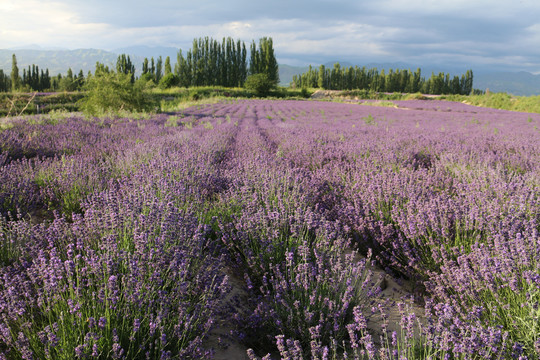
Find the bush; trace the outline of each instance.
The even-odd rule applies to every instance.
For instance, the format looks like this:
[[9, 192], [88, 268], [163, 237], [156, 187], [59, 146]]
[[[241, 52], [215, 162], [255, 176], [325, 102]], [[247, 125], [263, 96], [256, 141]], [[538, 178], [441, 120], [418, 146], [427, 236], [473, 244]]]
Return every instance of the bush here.
[[266, 96], [270, 91], [276, 87], [276, 84], [269, 78], [267, 74], [263, 73], [259, 73], [248, 76], [245, 82], [244, 87], [249, 90], [254, 91], [257, 95], [262, 96]]
[[176, 86], [179, 82], [179, 81], [178, 77], [174, 74], [173, 73], [169, 73], [162, 78], [161, 79], [159, 83], [159, 87], [162, 89], [167, 89]]
[[127, 74], [112, 72], [101, 71], [89, 78], [85, 86], [87, 93], [86, 97], [80, 100], [81, 110], [86, 114], [92, 116], [99, 116], [105, 114], [118, 114], [123, 111], [144, 111], [151, 110], [153, 103], [148, 95], [145, 94], [143, 84], [138, 82], [134, 85], [131, 81], [131, 74]]
[[152, 88], [156, 86], [152, 74], [148, 73], [144, 74], [143, 73], [140, 77], [140, 78], [135, 82], [144, 85], [144, 87], [148, 88]]

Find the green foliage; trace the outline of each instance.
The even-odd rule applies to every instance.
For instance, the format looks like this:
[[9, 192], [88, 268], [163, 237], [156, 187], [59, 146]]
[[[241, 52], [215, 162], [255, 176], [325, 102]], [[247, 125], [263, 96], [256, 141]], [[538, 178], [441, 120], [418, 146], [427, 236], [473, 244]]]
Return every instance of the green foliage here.
[[153, 104], [149, 96], [145, 94], [143, 85], [140, 81], [134, 84], [131, 81], [131, 74], [125, 74], [98, 68], [95, 75], [88, 80], [85, 86], [87, 93], [86, 97], [80, 101], [81, 109], [86, 115], [95, 116], [99, 116], [105, 114], [117, 114], [123, 111], [145, 111], [152, 110]]
[[179, 81], [178, 77], [174, 74], [172, 73], [168, 73], [168, 74], [162, 77], [159, 83], [159, 87], [162, 89], [166, 89], [171, 88], [177, 85]]
[[163, 74], [162, 67], [163, 69], [163, 61], [161, 56], [157, 59], [155, 72], [154, 77], [155, 75], [155, 82], [159, 84]]
[[276, 86], [279, 82], [279, 71], [277, 61], [274, 54], [273, 43], [272, 38], [263, 37], [259, 41], [259, 49], [253, 40], [251, 47], [250, 67], [249, 71], [251, 75], [262, 73], [266, 74], [269, 80]]
[[181, 121], [181, 117], [177, 116], [170, 116], [166, 121], [164, 125], [166, 127], [177, 127], [180, 121]]
[[333, 90], [351, 90], [355, 89], [385, 93], [414, 93], [421, 92], [427, 94], [458, 94], [469, 95], [473, 90], [473, 73], [469, 69], [461, 78], [455, 75], [452, 79], [449, 74], [440, 73], [431, 75], [427, 80], [421, 76], [421, 69], [415, 71], [398, 69], [389, 69], [386, 73], [384, 69], [379, 72], [377, 68], [368, 69], [364, 67], [341, 67], [339, 63], [335, 63], [332, 68], [326, 68], [322, 64], [318, 69], [310, 66], [308, 71], [302, 74], [293, 76], [292, 87], [299, 88], [303, 87]]
[[134, 76], [135, 72], [135, 68], [131, 61], [130, 57], [125, 55], [126, 54], [123, 54], [117, 57], [116, 71], [119, 73], [128, 74], [130, 74], [130, 78], [132, 83], [136, 80]]
[[540, 113], [540, 96], [515, 96], [505, 93], [486, 93], [486, 94], [463, 96], [465, 95], [456, 95], [444, 96], [442, 99], [453, 101], [465, 102], [465, 103], [477, 106], [516, 111], [536, 113]]
[[372, 125], [376, 124], [376, 123], [372, 115], [370, 113], [368, 116], [364, 117], [362, 117], [362, 121], [363, 119], [365, 123], [367, 125]]
[[172, 73], [172, 68], [170, 62], [170, 58], [168, 55], [165, 60], [164, 70], [164, 74], [165, 76]]
[[275, 82], [270, 79], [266, 73], [259, 73], [257, 74], [249, 75], [246, 80], [244, 85], [246, 89], [253, 91], [260, 96], [264, 96], [268, 95], [271, 90], [275, 88]]
[[245, 89], [241, 88], [225, 88], [217, 86], [212, 87], [209, 86], [205, 87], [184, 88], [174, 87], [166, 89], [156, 88], [152, 90], [152, 95], [156, 101], [160, 103], [160, 111], [168, 112], [171, 111], [177, 111], [190, 106], [194, 106], [198, 104], [211, 104], [223, 101], [233, 101], [232, 98], [247, 97], [249, 95]]
[[153, 78], [152, 74], [148, 73], [143, 73], [140, 78], [136, 80], [136, 86], [139, 86], [145, 89], [151, 89], [155, 87], [156, 85], [153, 79]]
[[11, 79], [12, 91], [16, 91], [18, 89], [20, 80], [19, 75], [19, 69], [18, 69], [16, 56], [14, 53], [12, 56], [12, 64]]
[[0, 70], [0, 92], [6, 92], [10, 91], [11, 87], [11, 80], [9, 76], [1, 69]]
[[71, 112], [80, 110], [77, 103], [83, 96], [81, 93], [58, 93], [50, 95], [39, 95], [19, 93], [6, 93], [4, 94], [0, 94], [0, 116], [13, 116], [20, 115], [45, 114], [54, 111], [67, 111]]
[[179, 85], [184, 87], [193, 86], [211, 86], [216, 85], [230, 87], [242, 86], [247, 76], [246, 48], [244, 43], [239, 40], [235, 42], [232, 38], [223, 38], [221, 43], [211, 38], [206, 37], [204, 38], [194, 39], [192, 47], [187, 53], [185, 57], [180, 49], [177, 55], [177, 61], [174, 72], [179, 77]]
[[[324, 81], [325, 67], [324, 65], [320, 65], [319, 71], [316, 78], [317, 78], [317, 82], [315, 86], [315, 84], [309, 84], [312, 85], [314, 87], [318, 87], [322, 89], [325, 88], [324, 85]], [[315, 78], [315, 76], [311, 76], [311, 78]], [[310, 65], [310, 69], [311, 71], [311, 67]], [[311, 73], [312, 72], [308, 73], [311, 74]]]
[[61, 78], [58, 85], [59, 85], [58, 90], [63, 91], [71, 92], [77, 90], [78, 86], [78, 81], [76, 77], [74, 79], [73, 74], [71, 68], [69, 68], [66, 76]]

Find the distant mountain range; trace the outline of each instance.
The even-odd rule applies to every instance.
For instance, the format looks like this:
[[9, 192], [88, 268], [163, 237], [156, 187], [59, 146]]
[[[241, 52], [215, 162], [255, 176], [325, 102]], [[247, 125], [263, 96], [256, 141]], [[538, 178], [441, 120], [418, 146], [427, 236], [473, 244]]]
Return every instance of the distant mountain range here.
[[[141, 70], [144, 57], [157, 59], [161, 55], [163, 60], [170, 55], [172, 66], [176, 62], [177, 48], [169, 47], [158, 47], [138, 46], [122, 48], [111, 51], [96, 49], [79, 49], [73, 50], [55, 49], [51, 50], [41, 49], [37, 46], [30, 49], [0, 49], [0, 69], [9, 74], [11, 70], [12, 60], [12, 54], [16, 55], [19, 69], [22, 74], [22, 68], [27, 68], [33, 64], [38, 65], [40, 69], [48, 68], [52, 76], [60, 73], [65, 74], [70, 67], [76, 74], [82, 69], [85, 75], [90, 71], [94, 72], [96, 61], [114, 67], [119, 54], [129, 54], [137, 70]], [[540, 75], [535, 75], [528, 72], [485, 72], [473, 68], [474, 76], [474, 88], [483, 90], [488, 89], [493, 92], [505, 92], [520, 96], [540, 95]], [[457, 76], [463, 73], [468, 69], [452, 69], [444, 68], [438, 69], [432, 66], [413, 65], [397, 62], [395, 63], [371, 63], [357, 66], [366, 66], [366, 68], [389, 69], [408, 69], [415, 70], [420, 67], [424, 76], [429, 77], [432, 72], [442, 72]], [[281, 83], [285, 86], [292, 81], [293, 75], [307, 71], [308, 66], [292, 66], [284, 64], [279, 64], [279, 72]], [[340, 62], [341, 67], [354, 66], [349, 62]], [[331, 68], [335, 62], [328, 62], [324, 65]], [[319, 67], [318, 63], [312, 66]]]

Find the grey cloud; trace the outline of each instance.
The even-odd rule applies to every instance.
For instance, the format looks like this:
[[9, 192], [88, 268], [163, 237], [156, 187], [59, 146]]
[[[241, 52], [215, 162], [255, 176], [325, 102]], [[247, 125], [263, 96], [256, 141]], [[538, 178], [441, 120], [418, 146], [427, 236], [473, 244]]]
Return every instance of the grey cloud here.
[[272, 1], [238, 0], [226, 1], [204, 0], [195, 1], [157, 0], [152, 2], [136, 0], [69, 0], [55, 0], [62, 2], [75, 13], [80, 24], [103, 24], [108, 29], [106, 34], [89, 33], [87, 39], [72, 40], [84, 47], [83, 41], [92, 41], [91, 46], [111, 49], [135, 45], [177, 46], [186, 49], [190, 47], [192, 38], [203, 36], [231, 36], [247, 41], [264, 36], [273, 36], [278, 57], [317, 63], [341, 59], [360, 64], [372, 61], [393, 61], [416, 62], [428, 59], [450, 63], [499, 64], [531, 71], [540, 71], [538, 66], [540, 34], [540, 25], [535, 25], [540, 17], [540, 3], [527, 0], [516, 3], [488, 0], [363, 0], [282, 0]]

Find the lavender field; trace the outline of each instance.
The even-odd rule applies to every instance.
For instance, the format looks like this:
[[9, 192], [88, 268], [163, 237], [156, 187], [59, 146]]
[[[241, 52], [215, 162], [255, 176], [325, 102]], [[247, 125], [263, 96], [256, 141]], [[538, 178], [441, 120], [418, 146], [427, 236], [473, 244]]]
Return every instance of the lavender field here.
[[410, 359], [540, 359], [540, 115], [497, 110], [435, 100], [417, 100], [352, 104], [304, 101], [232, 100], [216, 104], [195, 106], [174, 114], [112, 119], [87, 119], [75, 116], [38, 116], [14, 119], [0, 127], [0, 359]]

